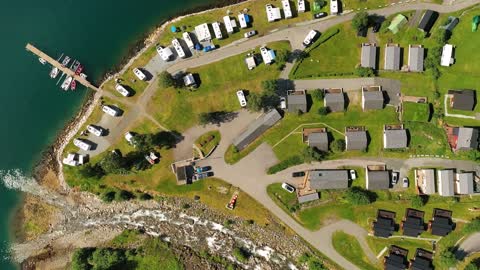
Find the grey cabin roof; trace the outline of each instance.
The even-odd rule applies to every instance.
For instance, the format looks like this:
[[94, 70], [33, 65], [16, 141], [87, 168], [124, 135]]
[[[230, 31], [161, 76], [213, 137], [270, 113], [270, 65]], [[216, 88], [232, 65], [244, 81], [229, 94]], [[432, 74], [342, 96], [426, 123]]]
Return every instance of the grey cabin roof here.
[[287, 103], [288, 111], [291, 112], [295, 112], [299, 110], [305, 113], [306, 111], [307, 113], [307, 102], [306, 95], [304, 94], [292, 94], [287, 96]]
[[366, 131], [348, 131], [345, 133], [346, 149], [347, 150], [363, 150], [367, 148], [367, 144], [368, 144]]
[[373, 109], [382, 109], [384, 105], [384, 99], [383, 92], [381, 91], [364, 91], [362, 95], [363, 95], [363, 108], [364, 110]]
[[319, 194], [317, 193], [312, 193], [310, 194], [305, 195], [301, 196], [297, 196], [299, 197], [297, 198], [299, 203], [303, 203], [311, 201], [318, 200], [319, 198]]
[[469, 128], [462, 127], [458, 128], [458, 135], [457, 142], [455, 150], [463, 150], [478, 149], [479, 141], [479, 133], [478, 129], [473, 128]]
[[406, 148], [407, 146], [408, 139], [407, 137], [407, 133], [405, 129], [401, 129], [397, 130], [385, 130], [384, 133], [384, 148], [387, 149], [393, 149]]
[[390, 176], [388, 171], [367, 171], [367, 182], [366, 186], [368, 190], [377, 190], [388, 189], [390, 186]]
[[238, 150], [242, 150], [249, 144], [262, 134], [269, 128], [276, 124], [282, 117], [281, 116], [276, 109], [273, 109], [258, 118], [249, 125], [245, 131], [244, 131], [237, 137], [233, 140], [233, 144]]
[[364, 67], [369, 67], [375, 69], [376, 69], [376, 46], [369, 44], [362, 44], [361, 55], [361, 66]]
[[315, 133], [310, 133], [308, 136], [308, 145], [312, 147], [316, 147], [317, 149], [322, 151], [327, 152], [329, 147], [328, 134], [325, 132], [313, 132]]
[[400, 47], [396, 46], [387, 46], [385, 49], [385, 64], [384, 69], [387, 70], [399, 70], [400, 68]]
[[473, 184], [474, 184], [473, 173], [469, 172], [470, 173], [458, 173], [457, 176], [457, 194], [472, 194], [474, 193], [474, 189]]
[[326, 93], [325, 96], [325, 106], [329, 108], [331, 112], [337, 112], [346, 110], [345, 109], [345, 100], [343, 92], [339, 93]]
[[452, 94], [453, 94], [453, 106], [452, 104], [453, 109], [472, 111], [474, 109], [476, 98], [476, 91], [474, 90], [452, 90], [448, 92]]
[[428, 33], [431, 29], [433, 26], [435, 22], [438, 17], [438, 13], [434, 11], [430, 10], [427, 10], [423, 15], [418, 26], [418, 30], [419, 28], [420, 30]]
[[423, 182], [424, 180], [425, 185], [421, 187], [423, 193], [428, 195], [436, 193], [435, 192], [435, 181], [434, 170], [432, 169], [425, 169], [421, 171], [423, 171], [424, 177]]
[[453, 170], [439, 170], [438, 173], [438, 189], [439, 195], [444, 196], [453, 196], [454, 194], [454, 174]]
[[410, 71], [415, 72], [423, 72], [424, 70], [424, 48], [422, 47], [409, 47], [408, 63], [409, 69]]
[[312, 171], [309, 173], [310, 187], [317, 190], [332, 189], [344, 189], [348, 188], [348, 170], [319, 170], [317, 171]]

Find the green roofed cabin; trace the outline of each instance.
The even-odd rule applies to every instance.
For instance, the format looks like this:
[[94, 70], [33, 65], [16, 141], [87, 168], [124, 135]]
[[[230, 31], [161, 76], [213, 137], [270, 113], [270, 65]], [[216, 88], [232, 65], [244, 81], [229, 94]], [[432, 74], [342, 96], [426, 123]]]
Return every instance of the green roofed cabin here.
[[404, 15], [400, 14], [398, 14], [392, 21], [390, 25], [388, 27], [389, 30], [394, 34], [398, 33], [399, 29], [404, 25], [407, 23], [407, 19]]

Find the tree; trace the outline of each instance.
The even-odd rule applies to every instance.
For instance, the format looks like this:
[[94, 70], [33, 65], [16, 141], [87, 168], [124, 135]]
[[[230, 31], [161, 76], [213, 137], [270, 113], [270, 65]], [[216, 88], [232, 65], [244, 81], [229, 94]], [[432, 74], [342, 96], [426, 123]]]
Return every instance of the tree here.
[[248, 104], [249, 105], [247, 105], [250, 110], [257, 112], [261, 110], [262, 108], [262, 97], [260, 94], [256, 93], [252, 93], [249, 95]]
[[121, 266], [125, 264], [126, 259], [124, 253], [120, 251], [107, 248], [99, 248], [94, 251], [92, 255], [91, 262], [94, 270], [107, 270], [116, 269]]
[[350, 204], [355, 205], [364, 205], [369, 204], [373, 201], [370, 195], [367, 190], [365, 190], [359, 187], [353, 187], [349, 189], [348, 189], [346, 193], [345, 194], [345, 198]]
[[345, 151], [346, 147], [346, 143], [344, 139], [336, 139], [332, 144], [332, 150], [336, 152], [341, 152]]
[[441, 268], [446, 268], [455, 266], [457, 264], [457, 260], [452, 248], [451, 247], [442, 251], [437, 258], [440, 264], [440, 265], [445, 266]]
[[425, 205], [425, 201], [423, 197], [418, 195], [417, 195], [413, 197], [412, 196], [411, 202], [411, 206], [415, 208], [420, 208], [424, 206]]
[[276, 57], [275, 59], [277, 64], [281, 65], [286, 63], [287, 62], [290, 55], [290, 52], [287, 50], [278, 50], [276, 53]]
[[327, 2], [323, 0], [315, 0], [315, 1], [320, 8], [324, 8], [322, 7], [326, 6]]
[[125, 169], [125, 161], [122, 156], [116, 153], [109, 152], [100, 162], [100, 165], [104, 172], [108, 174], [111, 173], [120, 173], [124, 171]]
[[99, 164], [91, 165], [93, 164], [87, 164], [81, 168], [79, 172], [82, 177], [87, 178], [96, 178], [98, 179], [104, 176], [106, 174], [105, 173], [102, 168]]
[[464, 269], [465, 270], [480, 270], [480, 267], [476, 265], [476, 263], [475, 262], [471, 262], [471, 263], [467, 265]]
[[355, 75], [361, 77], [371, 77], [375, 76], [375, 73], [373, 69], [368, 67], [362, 67], [360, 66], [355, 69]]
[[167, 71], [163, 71], [158, 75], [159, 81], [160, 86], [164, 88], [172, 87], [176, 85], [175, 80], [172, 75], [168, 72]]
[[71, 269], [74, 270], [87, 270], [91, 269], [91, 265], [88, 262], [88, 260], [92, 254], [93, 250], [94, 249], [88, 248], [80, 248], [75, 251], [72, 258], [72, 262]]
[[142, 193], [142, 194], [138, 196], [140, 200], [144, 201], [153, 199], [153, 198], [150, 194], [146, 193]]
[[313, 161], [320, 161], [326, 158], [327, 154], [324, 152], [317, 149], [318, 148], [310, 147], [309, 146], [305, 148], [303, 152], [303, 155], [305, 162], [309, 163]]
[[118, 201], [126, 201], [130, 200], [135, 197], [134, 196], [131, 192], [124, 190], [119, 191], [121, 192], [116, 193], [115, 200]]
[[352, 27], [357, 31], [359, 31], [363, 29], [368, 28], [369, 16], [367, 12], [363, 11], [356, 13], [352, 20]]
[[277, 81], [275, 80], [266, 80], [261, 82], [262, 88], [264, 92], [269, 94], [271, 93], [275, 93], [277, 90]]
[[211, 123], [211, 114], [207, 112], [203, 112], [205, 113], [200, 113], [198, 117], [199, 119], [199, 123], [202, 125], [206, 125], [210, 123]]
[[323, 116], [328, 114], [329, 112], [329, 111], [328, 107], [320, 107], [318, 110], [318, 114]]

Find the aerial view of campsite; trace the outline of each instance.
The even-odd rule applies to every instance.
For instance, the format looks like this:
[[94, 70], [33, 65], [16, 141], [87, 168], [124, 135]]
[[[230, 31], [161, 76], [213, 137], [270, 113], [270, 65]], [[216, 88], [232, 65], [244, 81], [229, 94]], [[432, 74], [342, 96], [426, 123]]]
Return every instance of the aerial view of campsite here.
[[190, 0], [94, 1], [78, 2], [57, 0], [44, 2], [26, 0], [1, 9], [2, 32], [8, 40], [2, 44], [6, 64], [1, 66], [4, 84], [1, 99], [3, 131], [0, 137], [4, 153], [0, 159], [0, 269], [145, 270], [196, 269], [385, 270], [480, 270], [480, 8], [480, 0]]

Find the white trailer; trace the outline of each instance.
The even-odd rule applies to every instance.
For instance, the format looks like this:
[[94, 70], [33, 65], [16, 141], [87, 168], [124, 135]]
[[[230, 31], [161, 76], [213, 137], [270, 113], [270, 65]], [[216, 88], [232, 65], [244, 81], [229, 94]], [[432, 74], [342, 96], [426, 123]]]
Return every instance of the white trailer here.
[[130, 91], [126, 89], [123, 85], [119, 84], [116, 84], [115, 88], [117, 92], [121, 94], [122, 96], [127, 97], [130, 95]]
[[246, 15], [247, 16], [249, 15], [245, 14], [242, 13], [238, 15], [238, 19], [240, 24], [240, 28], [242, 28], [243, 29], [248, 27]]
[[168, 61], [172, 58], [173, 54], [173, 53], [170, 47], [163, 47], [159, 45], [159, 46], [156, 47], [157, 52], [160, 56], [162, 60], [167, 61]]
[[264, 63], [268, 65], [269, 64], [273, 63], [275, 56], [273, 50], [268, 49], [265, 47], [261, 47], [260, 50], [262, 58]]
[[294, 17], [293, 16], [292, 11], [291, 9], [289, 0], [282, 0], [282, 4], [285, 16], [286, 19]]
[[333, 15], [337, 15], [338, 13], [338, 1], [336, 0], [330, 0], [330, 13]]
[[306, 37], [303, 43], [304, 46], [307, 47], [311, 45], [317, 36], [318, 34], [319, 33], [315, 30], [311, 30]]
[[98, 137], [102, 136], [104, 131], [102, 128], [92, 125], [88, 125], [87, 128], [88, 131], [94, 135]]
[[442, 66], [448, 67], [454, 63], [454, 58], [452, 57], [453, 53], [453, 45], [449, 44], [445, 44], [447, 45], [444, 45], [442, 50], [441, 61], [440, 60], [441, 66]]
[[138, 68], [134, 68], [133, 71], [137, 78], [141, 80], [145, 80], [146, 79], [146, 75], [139, 69]]
[[281, 19], [281, 15], [280, 10], [279, 8], [274, 8], [271, 4], [267, 4], [266, 7], [267, 18], [268, 22], [273, 22], [277, 20]]
[[211, 35], [210, 30], [207, 23], [205, 23], [195, 27], [195, 32], [197, 37], [200, 42], [204, 42], [209, 41], [212, 39]]
[[305, 0], [298, 0], [298, 12], [300, 13], [304, 13], [306, 10]]
[[105, 105], [102, 107], [102, 111], [111, 116], [115, 117], [120, 115], [120, 112], [115, 108], [109, 105]]
[[186, 43], [188, 47], [189, 48], [193, 50], [195, 46], [195, 45], [192, 40], [189, 32], [184, 32], [182, 35], [184, 40]]
[[221, 29], [220, 24], [219, 22], [213, 22], [212, 25], [214, 32], [216, 38], [218, 39], [222, 39], [223, 37]]
[[231, 34], [232, 33], [235, 31], [236, 24], [234, 18], [233, 20], [229, 17], [231, 16], [227, 16], [223, 17], [224, 24], [227, 32], [227, 33]]
[[81, 149], [81, 150], [88, 151], [92, 148], [92, 144], [86, 141], [78, 139], [74, 139], [74, 142], [73, 140], [74, 145]]
[[172, 41], [172, 45], [180, 58], [184, 58], [186, 55], [181, 45], [179, 40], [176, 38], [175, 37]]

